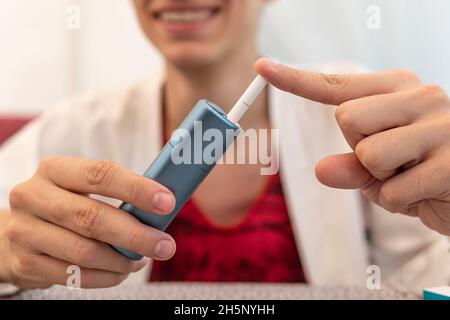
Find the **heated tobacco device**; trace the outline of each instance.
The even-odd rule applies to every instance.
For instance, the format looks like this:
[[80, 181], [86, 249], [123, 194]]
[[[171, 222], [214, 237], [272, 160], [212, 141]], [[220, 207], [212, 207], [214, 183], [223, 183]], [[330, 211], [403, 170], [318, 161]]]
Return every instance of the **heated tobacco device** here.
[[[208, 100], [200, 100], [179, 127], [144, 174], [144, 176], [161, 184], [171, 190], [176, 199], [176, 205], [173, 211], [168, 215], [164, 216], [142, 210], [128, 203], [123, 203], [120, 208], [137, 218], [140, 222], [164, 232], [180, 210], [211, 171], [240, 132], [239, 121], [254, 102], [266, 86], [268, 81], [258, 75], [233, 108], [228, 115], [218, 106]], [[121, 248], [113, 247], [118, 251], [132, 260], [140, 260], [142, 256]]]

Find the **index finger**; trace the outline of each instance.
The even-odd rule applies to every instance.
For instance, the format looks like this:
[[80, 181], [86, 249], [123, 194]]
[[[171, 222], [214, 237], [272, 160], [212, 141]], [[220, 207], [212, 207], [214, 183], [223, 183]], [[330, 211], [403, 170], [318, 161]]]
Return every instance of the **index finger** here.
[[65, 157], [51, 158], [46, 159], [41, 162], [41, 171], [55, 184], [61, 188], [78, 193], [95, 194], [104, 196], [124, 201], [146, 211], [162, 214], [170, 213], [175, 208], [175, 198], [169, 189], [154, 181], [134, 173], [123, 167], [108, 161], [86, 160], [77, 158]]
[[297, 69], [278, 64], [264, 58], [257, 60], [255, 67], [257, 72], [273, 85], [281, 90], [289, 92], [307, 99], [326, 104], [335, 105], [342, 105], [344, 102], [369, 96], [391, 93], [400, 90], [409, 89], [420, 84], [420, 80], [414, 73], [407, 71], [394, 71], [365, 74], [327, 74], [310, 72]]

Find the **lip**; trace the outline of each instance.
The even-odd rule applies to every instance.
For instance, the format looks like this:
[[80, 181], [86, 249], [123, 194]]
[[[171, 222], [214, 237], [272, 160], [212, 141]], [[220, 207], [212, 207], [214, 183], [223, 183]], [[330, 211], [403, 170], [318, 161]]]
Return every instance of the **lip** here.
[[[207, 28], [207, 25], [214, 21], [219, 16], [222, 6], [218, 4], [204, 5], [180, 4], [172, 4], [168, 5], [150, 7], [149, 11], [154, 22], [166, 31], [175, 35], [191, 34]], [[200, 20], [184, 21], [180, 21], [163, 19], [162, 16], [171, 12], [176, 13], [190, 12], [197, 13], [208, 12], [209, 12], [209, 16]]]

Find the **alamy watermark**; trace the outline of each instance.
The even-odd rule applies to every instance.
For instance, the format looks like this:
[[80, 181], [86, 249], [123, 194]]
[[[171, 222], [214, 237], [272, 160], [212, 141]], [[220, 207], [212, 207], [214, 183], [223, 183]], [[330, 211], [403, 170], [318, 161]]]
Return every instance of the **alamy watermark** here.
[[380, 30], [381, 28], [382, 19], [381, 8], [377, 5], [371, 5], [366, 9], [366, 13], [368, 16], [366, 22], [366, 27], [370, 30]]
[[279, 129], [247, 129], [239, 134], [234, 129], [227, 129], [225, 133], [220, 130], [212, 128], [203, 130], [202, 121], [195, 121], [194, 126], [192, 131], [180, 128], [175, 131], [172, 136], [170, 142], [173, 147], [171, 153], [171, 160], [175, 165], [192, 164], [210, 166], [216, 164], [238, 164], [261, 165], [260, 171], [261, 175], [273, 175], [277, 173], [279, 169]]
[[81, 268], [76, 265], [72, 265], [67, 268], [66, 273], [69, 275], [66, 281], [66, 284], [67, 288], [72, 289], [80, 289], [81, 287]]
[[70, 30], [72, 31], [81, 29], [81, 10], [80, 6], [76, 5], [71, 5], [67, 7], [66, 12], [66, 27]]
[[366, 273], [368, 276], [366, 283], [366, 285], [367, 289], [372, 290], [380, 290], [381, 288], [381, 270], [380, 266], [376, 265], [371, 265], [366, 269]]

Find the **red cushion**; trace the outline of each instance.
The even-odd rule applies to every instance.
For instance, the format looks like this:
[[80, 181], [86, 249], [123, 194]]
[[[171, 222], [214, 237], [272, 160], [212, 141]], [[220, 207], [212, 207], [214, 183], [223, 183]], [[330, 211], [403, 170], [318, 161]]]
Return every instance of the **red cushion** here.
[[33, 117], [27, 116], [0, 116], [0, 145], [2, 144], [10, 137], [15, 133], [20, 130], [23, 126], [33, 119]]

